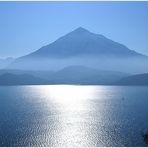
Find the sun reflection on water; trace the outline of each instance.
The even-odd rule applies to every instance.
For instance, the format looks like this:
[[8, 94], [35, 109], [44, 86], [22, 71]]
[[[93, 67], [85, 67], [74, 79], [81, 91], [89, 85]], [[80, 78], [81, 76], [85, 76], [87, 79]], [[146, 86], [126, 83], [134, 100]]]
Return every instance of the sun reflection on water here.
[[54, 123], [51, 124], [51, 111], [48, 116], [48, 117], [45, 122], [49, 122], [49, 126], [54, 125], [52, 128], [52, 133], [48, 131], [47, 131], [46, 135], [50, 135], [53, 134], [52, 137], [56, 137], [52, 139], [52, 145], [50, 146], [93, 146], [92, 142], [94, 141], [89, 139], [91, 132], [92, 125], [93, 115], [95, 111], [95, 107], [93, 105], [92, 100], [97, 98], [96, 97], [102, 98], [101, 97], [101, 95], [104, 95], [104, 91], [100, 91], [99, 93], [95, 86], [90, 86], [68, 85], [50, 85], [48, 86], [42, 86], [36, 87], [35, 91], [33, 87], [32, 93], [36, 92], [38, 96], [43, 98], [41, 103], [43, 104], [45, 112], [48, 112], [48, 110], [52, 110], [53, 113], [54, 111], [54, 119], [55, 117]]

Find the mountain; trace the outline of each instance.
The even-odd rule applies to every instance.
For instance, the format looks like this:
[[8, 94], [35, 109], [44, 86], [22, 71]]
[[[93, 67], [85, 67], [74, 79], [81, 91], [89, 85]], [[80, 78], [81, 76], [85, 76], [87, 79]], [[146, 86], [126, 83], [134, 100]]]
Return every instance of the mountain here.
[[148, 57], [132, 50], [121, 44], [111, 40], [102, 35], [93, 33], [81, 27], [80, 27], [75, 30], [58, 39], [54, 42], [43, 47], [36, 51], [25, 56], [21, 57], [17, 59], [11, 64], [6, 68], [11, 69], [15, 69], [38, 70], [58, 70], [68, 66], [75, 65], [80, 65], [87, 66], [98, 69], [102, 69], [103, 66], [107, 69], [105, 70], [121, 71], [125, 72], [129, 70], [131, 71], [129, 72], [145, 71], [145, 65], [148, 65]]
[[76, 56], [81, 55], [103, 55], [108, 56], [106, 55], [119, 56], [126, 56], [124, 57], [131, 56], [139, 56], [141, 57], [142, 55], [133, 51], [129, 49], [125, 46], [116, 42], [113, 41], [107, 38], [102, 35], [92, 33], [85, 29], [81, 27], [80, 27], [75, 30], [71, 32], [60, 38], [54, 42], [48, 45], [43, 47], [36, 51], [22, 58], [64, 58]]
[[0, 60], [0, 69], [4, 68], [14, 61], [14, 58], [8, 57], [9, 58], [1, 59]]
[[6, 73], [0, 76], [0, 85], [30, 85], [43, 84], [47, 84], [48, 82], [48, 81], [37, 77], [31, 76], [33, 75], [23, 74], [19, 75], [7, 73]]
[[148, 73], [144, 73], [146, 74], [141, 74], [133, 75], [123, 78], [116, 82], [117, 85], [148, 85]]

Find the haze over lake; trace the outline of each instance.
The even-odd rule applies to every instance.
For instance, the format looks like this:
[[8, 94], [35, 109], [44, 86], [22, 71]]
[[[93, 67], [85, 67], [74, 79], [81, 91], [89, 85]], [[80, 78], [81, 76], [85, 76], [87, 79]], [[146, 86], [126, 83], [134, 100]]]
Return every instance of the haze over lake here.
[[148, 87], [140, 86], [96, 86], [88, 85], [90, 86], [68, 85], [46, 85], [48, 86], [39, 85], [37, 86], [0, 86], [0, 146], [146, 146], [143, 140], [142, 133], [143, 131], [148, 130], [147, 126], [148, 124], [148, 112], [147, 108], [148, 104]]

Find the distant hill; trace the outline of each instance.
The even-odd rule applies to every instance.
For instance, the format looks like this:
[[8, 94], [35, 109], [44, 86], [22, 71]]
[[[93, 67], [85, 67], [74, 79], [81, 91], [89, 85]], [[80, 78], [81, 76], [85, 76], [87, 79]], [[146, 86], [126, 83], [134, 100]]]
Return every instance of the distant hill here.
[[0, 70], [0, 85], [22, 85], [41, 84], [80, 84], [84, 85], [88, 84], [97, 85], [102, 84], [107, 85], [115, 83], [118, 80], [129, 75], [130, 74], [112, 71], [108, 71], [98, 70], [93, 68], [82, 66], [69, 66], [55, 72], [41, 71], [33, 71], [13, 70]]
[[133, 75], [123, 78], [116, 82], [117, 85], [148, 85], [148, 73], [144, 73], [146, 74], [141, 74]]
[[0, 76], [0, 85], [32, 85], [43, 84], [47, 84], [47, 80], [42, 79], [37, 77], [31, 76], [33, 75], [23, 74], [19, 75], [7, 73], [6, 73]]
[[120, 71], [127, 72], [129, 69], [130, 73], [131, 71], [135, 72], [140, 70], [141, 72], [147, 70], [143, 67], [148, 64], [148, 57], [146, 56], [129, 49], [129, 48], [124, 45], [111, 40], [102, 35], [93, 33], [81, 27], [80, 27], [75, 30], [58, 39], [54, 42], [43, 47], [39, 49], [34, 52], [16, 59], [16, 60], [6, 68], [10, 69], [14, 69], [37, 70], [58, 70], [68, 66], [75, 65], [80, 65], [92, 67], [98, 69], [102, 69], [103, 66], [107, 70]]
[[54, 75], [49, 78], [50, 82], [57, 84], [111, 84], [120, 79], [124, 77], [130, 75], [126, 73], [117, 72], [113, 71], [108, 71], [98, 70], [93, 68], [82, 66], [69, 66], [60, 70], [55, 73], [54, 74]]
[[18, 75], [26, 74], [30, 75], [44, 79], [49, 79], [49, 77], [50, 77], [56, 72], [52, 71], [47, 70], [49, 71], [45, 71], [35, 70], [37, 71], [33, 70], [27, 70], [13, 69], [0, 69], [0, 75], [2, 75], [6, 73], [8, 73]]

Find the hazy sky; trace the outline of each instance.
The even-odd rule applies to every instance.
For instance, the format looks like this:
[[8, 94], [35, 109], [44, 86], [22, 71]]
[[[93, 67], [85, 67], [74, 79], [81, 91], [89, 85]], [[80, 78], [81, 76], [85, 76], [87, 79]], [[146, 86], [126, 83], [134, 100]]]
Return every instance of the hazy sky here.
[[10, 56], [17, 57], [22, 55], [27, 54], [38, 49], [43, 46], [52, 42], [58, 38], [75, 29], [81, 26], [93, 32], [104, 35], [109, 38], [113, 40], [124, 44], [131, 49], [148, 55], [148, 2], [0, 2], [0, 57], [5, 57]]

